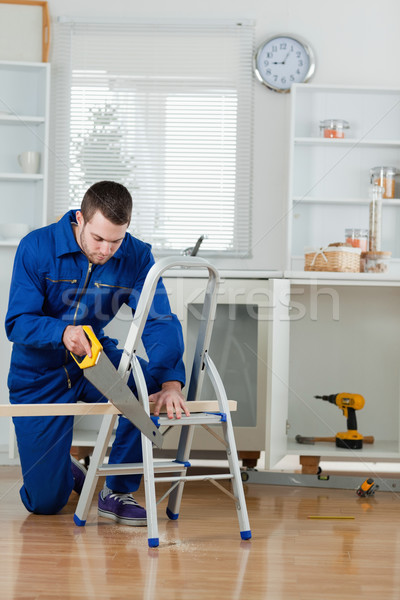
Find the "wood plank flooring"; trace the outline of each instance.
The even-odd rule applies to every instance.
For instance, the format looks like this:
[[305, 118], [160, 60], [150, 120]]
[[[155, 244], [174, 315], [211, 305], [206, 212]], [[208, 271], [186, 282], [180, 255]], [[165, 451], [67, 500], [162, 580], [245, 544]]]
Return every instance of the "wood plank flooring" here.
[[[231, 499], [207, 483], [186, 483], [180, 518], [172, 523], [165, 515], [165, 500], [159, 507], [160, 548], [150, 550], [147, 545], [147, 529], [122, 526], [98, 517], [94, 502], [86, 527], [77, 528], [72, 519], [78, 496], [73, 492], [67, 506], [57, 516], [38, 516], [28, 514], [19, 499], [20, 467], [0, 467], [0, 519], [1, 533], [0, 592], [2, 600], [70, 600], [93, 599], [232, 600], [236, 599], [315, 600], [398, 599], [400, 595], [400, 496], [396, 493], [378, 491], [374, 497], [362, 500], [351, 490], [329, 490], [250, 484], [245, 487], [253, 540], [241, 542], [235, 508]], [[309, 515], [332, 516], [354, 516], [351, 520], [308, 519]], [[143, 501], [143, 490], [138, 490], [137, 499]], [[157, 489], [161, 495], [164, 487], [160, 484]]]

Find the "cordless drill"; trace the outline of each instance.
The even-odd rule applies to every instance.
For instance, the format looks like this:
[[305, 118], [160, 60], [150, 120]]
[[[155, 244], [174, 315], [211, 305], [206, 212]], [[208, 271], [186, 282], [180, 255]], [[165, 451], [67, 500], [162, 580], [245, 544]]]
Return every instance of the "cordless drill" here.
[[355, 413], [355, 411], [363, 408], [365, 403], [364, 397], [360, 394], [338, 393], [340, 394], [325, 395], [321, 396], [317, 395], [314, 397], [337, 405], [342, 411], [347, 420], [347, 431], [338, 433], [336, 435], [336, 446], [340, 448], [355, 449], [361, 449], [363, 445], [363, 437], [357, 430], [357, 423]]

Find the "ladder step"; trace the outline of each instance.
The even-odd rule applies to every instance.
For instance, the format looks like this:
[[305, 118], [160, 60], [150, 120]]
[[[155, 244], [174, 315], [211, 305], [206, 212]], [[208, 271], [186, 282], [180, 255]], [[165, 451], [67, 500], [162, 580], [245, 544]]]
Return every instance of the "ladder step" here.
[[212, 475], [208, 474], [187, 476], [186, 475], [182, 476], [168, 477], [155, 477], [155, 482], [175, 482], [180, 481], [184, 482], [189, 481], [196, 481], [219, 480], [229, 480], [234, 478], [234, 475], [230, 473], [224, 474], [218, 474]]
[[[122, 463], [120, 464], [103, 464], [97, 468], [97, 475], [114, 475], [137, 474], [143, 474], [143, 463]], [[154, 473], [173, 473], [185, 471], [186, 468], [190, 466], [190, 463], [180, 463], [174, 460], [168, 461], [154, 461]]]
[[163, 416], [157, 417], [157, 423], [161, 426], [166, 426], [183, 425], [220, 424], [226, 421], [226, 414], [219, 412], [217, 413], [202, 413], [192, 414], [189, 416], [184, 415], [179, 419], [174, 418], [170, 419], [167, 417]]

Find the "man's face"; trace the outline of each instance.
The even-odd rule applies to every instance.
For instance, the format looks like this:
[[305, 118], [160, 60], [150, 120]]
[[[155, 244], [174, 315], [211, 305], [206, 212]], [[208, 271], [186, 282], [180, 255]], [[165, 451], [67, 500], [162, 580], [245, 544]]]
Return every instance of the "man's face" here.
[[94, 264], [105, 264], [116, 252], [120, 246], [124, 238], [129, 223], [122, 225], [116, 225], [106, 219], [100, 211], [96, 212], [90, 221], [85, 222], [80, 211], [77, 211], [76, 216], [78, 227], [74, 229], [76, 240], [89, 261]]

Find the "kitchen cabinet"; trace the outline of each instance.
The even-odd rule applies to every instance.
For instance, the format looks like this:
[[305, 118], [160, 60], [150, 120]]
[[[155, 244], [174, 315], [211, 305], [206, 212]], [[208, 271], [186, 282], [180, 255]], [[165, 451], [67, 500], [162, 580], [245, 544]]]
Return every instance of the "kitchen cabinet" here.
[[[281, 347], [272, 347], [276, 362], [288, 363], [288, 378], [283, 382], [287, 393], [282, 393], [279, 399], [272, 392], [268, 397], [267, 410], [271, 416], [269, 430], [274, 432], [274, 439], [267, 436], [266, 468], [274, 468], [284, 456], [316, 456], [337, 461], [346, 460], [366, 462], [400, 460], [400, 431], [399, 419], [400, 391], [398, 358], [400, 354], [400, 280], [386, 277], [378, 280], [372, 274], [359, 274], [356, 281], [352, 273], [304, 273], [295, 277], [293, 273], [283, 281], [282, 297], [291, 299], [281, 307], [282, 319], [278, 320], [275, 339], [280, 340]], [[341, 392], [358, 393], [365, 397], [365, 408], [356, 412], [359, 432], [364, 435], [374, 435], [374, 444], [364, 444], [361, 450], [349, 450], [336, 447], [334, 443], [298, 444], [295, 439], [297, 434], [305, 436], [332, 436], [347, 430], [346, 419], [335, 405], [314, 398], [314, 395], [328, 395]], [[291, 322], [288, 329], [286, 318]]]
[[[228, 398], [238, 402], [238, 409], [232, 416], [238, 450], [245, 458], [247, 453], [264, 451], [267, 437], [271, 434], [268, 427], [270, 419], [267, 409], [267, 396], [272, 394], [278, 403], [281, 394], [286, 392], [281, 381], [286, 379], [284, 371], [287, 365], [276, 362], [271, 350], [273, 342], [278, 348], [280, 340], [275, 339], [276, 322], [280, 317], [279, 300], [283, 280], [251, 277], [251, 271], [246, 278], [236, 278], [233, 273], [228, 277], [222, 277], [219, 291], [216, 317], [209, 352], [225, 384]], [[164, 278], [173, 311], [177, 314], [182, 324], [186, 350], [184, 358], [186, 365], [190, 365], [193, 357], [194, 344], [201, 316], [201, 308], [205, 290], [204, 277], [171, 277]], [[201, 451], [202, 455], [220, 450], [222, 445], [199, 427], [195, 434], [193, 452]], [[200, 399], [216, 399], [210, 384], [206, 377]], [[165, 449], [176, 447], [179, 432], [173, 432], [165, 440]]]
[[[29, 63], [0, 61], [0, 189], [4, 204], [2, 208], [0, 222], [3, 224], [18, 223], [26, 224], [31, 230], [47, 223], [47, 180], [49, 105], [49, 91], [50, 67], [48, 63]], [[25, 151], [40, 152], [40, 164], [38, 173], [28, 174], [23, 172], [18, 162], [18, 156]], [[17, 245], [19, 239], [7, 239], [1, 238], [0, 245]]]
[[[304, 270], [304, 247], [319, 248], [334, 242], [345, 242], [345, 228], [368, 228], [368, 218], [370, 169], [377, 166], [389, 166], [400, 167], [400, 90], [307, 84], [297, 84], [292, 87], [291, 98], [291, 112], [288, 202], [287, 211], [287, 249], [286, 268], [293, 271]], [[400, 275], [400, 240], [398, 233], [400, 222], [400, 184], [395, 185], [395, 198], [383, 200], [382, 250], [392, 251], [391, 273]], [[321, 137], [319, 125], [320, 121], [333, 118], [349, 121], [350, 129], [345, 131], [345, 137], [333, 139]]]

